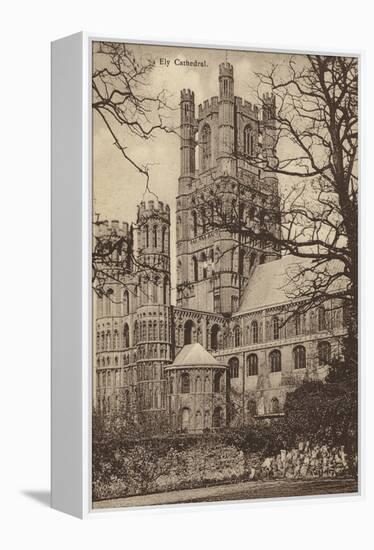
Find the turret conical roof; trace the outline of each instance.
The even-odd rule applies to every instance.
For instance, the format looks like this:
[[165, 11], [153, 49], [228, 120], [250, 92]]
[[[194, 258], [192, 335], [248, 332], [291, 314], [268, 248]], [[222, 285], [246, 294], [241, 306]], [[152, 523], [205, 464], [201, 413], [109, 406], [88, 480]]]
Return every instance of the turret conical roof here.
[[183, 347], [176, 357], [173, 363], [170, 367], [184, 367], [197, 366], [202, 367], [206, 366], [213, 367], [223, 367], [226, 366], [216, 360], [201, 344], [197, 343], [188, 344]]

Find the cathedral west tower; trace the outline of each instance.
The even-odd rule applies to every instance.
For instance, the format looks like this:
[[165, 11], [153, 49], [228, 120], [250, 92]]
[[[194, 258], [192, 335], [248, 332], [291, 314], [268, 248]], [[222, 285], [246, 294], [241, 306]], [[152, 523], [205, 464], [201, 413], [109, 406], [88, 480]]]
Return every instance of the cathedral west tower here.
[[[275, 232], [279, 231], [276, 216], [269, 216], [269, 212], [276, 212], [279, 204], [277, 179], [257, 166], [251, 161], [261, 157], [270, 163], [275, 161], [275, 99], [273, 95], [264, 95], [261, 108], [234, 95], [234, 77], [232, 64], [226, 62], [219, 66], [218, 90], [220, 94], [200, 104], [196, 118], [194, 92], [182, 89], [180, 107], [181, 162], [177, 201], [177, 304], [181, 307], [230, 315], [236, 311], [251, 273], [257, 264], [277, 259], [280, 255], [270, 246], [241, 233], [241, 227], [251, 228], [255, 232], [266, 224], [268, 229]], [[223, 223], [223, 219], [233, 219], [237, 227], [232, 231]]]

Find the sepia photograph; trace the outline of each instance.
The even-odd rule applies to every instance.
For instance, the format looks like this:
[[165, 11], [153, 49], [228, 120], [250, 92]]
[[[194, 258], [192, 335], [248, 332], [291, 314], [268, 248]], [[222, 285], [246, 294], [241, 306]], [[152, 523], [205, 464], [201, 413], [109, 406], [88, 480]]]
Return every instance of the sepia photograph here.
[[355, 57], [94, 41], [92, 49], [92, 509], [122, 508], [155, 505], [331, 495], [359, 493], [359, 433], [358, 292], [359, 270], [358, 233], [358, 120], [359, 58]]

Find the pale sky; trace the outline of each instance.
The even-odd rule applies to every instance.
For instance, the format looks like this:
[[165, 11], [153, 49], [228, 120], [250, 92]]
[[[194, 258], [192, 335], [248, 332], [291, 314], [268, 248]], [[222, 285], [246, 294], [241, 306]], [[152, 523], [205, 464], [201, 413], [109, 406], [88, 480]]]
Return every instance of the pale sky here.
[[[199, 103], [218, 94], [218, 65], [226, 60], [234, 66], [234, 94], [253, 102], [254, 96], [251, 87], [256, 87], [255, 71], [265, 71], [272, 62], [280, 63], [286, 59], [282, 54], [275, 54], [213, 49], [206, 49], [143, 45], [129, 45], [136, 58], [151, 59], [156, 63], [149, 80], [150, 93], [155, 94], [164, 88], [168, 92], [168, 104], [175, 109], [170, 114], [170, 124], [177, 128], [179, 122], [179, 113], [180, 89], [189, 88], [195, 92], [196, 115]], [[145, 180], [123, 157], [115, 147], [108, 131], [99, 117], [94, 114], [93, 123], [93, 155], [94, 211], [100, 214], [100, 218], [132, 222], [136, 219], [136, 206], [143, 198]], [[179, 138], [175, 135], [158, 132], [153, 140], [145, 142], [131, 138], [126, 140], [129, 153], [139, 164], [150, 164], [150, 186], [161, 200], [169, 204], [171, 212], [172, 233], [170, 242], [175, 243], [175, 200], [177, 192], [179, 172]], [[174, 59], [206, 61], [208, 67], [192, 67], [176, 66]], [[175, 264], [175, 246], [172, 246], [172, 268]], [[169, 65], [161, 64], [161, 59], [170, 61]], [[144, 196], [145, 200], [154, 197]]]
[[[195, 92], [196, 113], [198, 104], [211, 97], [218, 94], [218, 65], [227, 59], [234, 67], [234, 94], [250, 101], [252, 99], [250, 87], [256, 84], [253, 73], [267, 68], [271, 62], [281, 62], [283, 55], [275, 54], [207, 49], [166, 47], [143, 45], [129, 45], [137, 58], [154, 59], [156, 64], [150, 78], [150, 89], [153, 94], [165, 88], [169, 96], [169, 104], [176, 110], [170, 113], [171, 123], [176, 127], [179, 122], [179, 113], [180, 89], [189, 88]], [[126, 161], [114, 146], [106, 128], [98, 117], [94, 116], [93, 156], [95, 211], [100, 212], [103, 219], [116, 219], [127, 221], [133, 221], [136, 214], [136, 206], [142, 198], [144, 179]], [[127, 140], [129, 153], [140, 163], [155, 164], [150, 169], [150, 184], [161, 199], [168, 203], [173, 211], [179, 174], [179, 140], [177, 136], [159, 132], [152, 141], [145, 142], [133, 139]], [[176, 66], [173, 59], [207, 61], [207, 68]], [[170, 66], [160, 65], [160, 58], [170, 60]]]

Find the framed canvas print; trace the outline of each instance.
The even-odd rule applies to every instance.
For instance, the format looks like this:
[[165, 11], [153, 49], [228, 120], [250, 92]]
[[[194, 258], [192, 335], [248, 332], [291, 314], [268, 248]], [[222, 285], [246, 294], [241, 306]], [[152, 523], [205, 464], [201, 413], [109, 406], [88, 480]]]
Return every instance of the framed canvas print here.
[[159, 505], [330, 495], [358, 495], [360, 491], [358, 326], [359, 256], [358, 240], [359, 114], [359, 58], [357, 54], [249, 50], [245, 48], [135, 42], [77, 34], [52, 44], [52, 207], [53, 211], [52, 506], [81, 517], [102, 511]]

